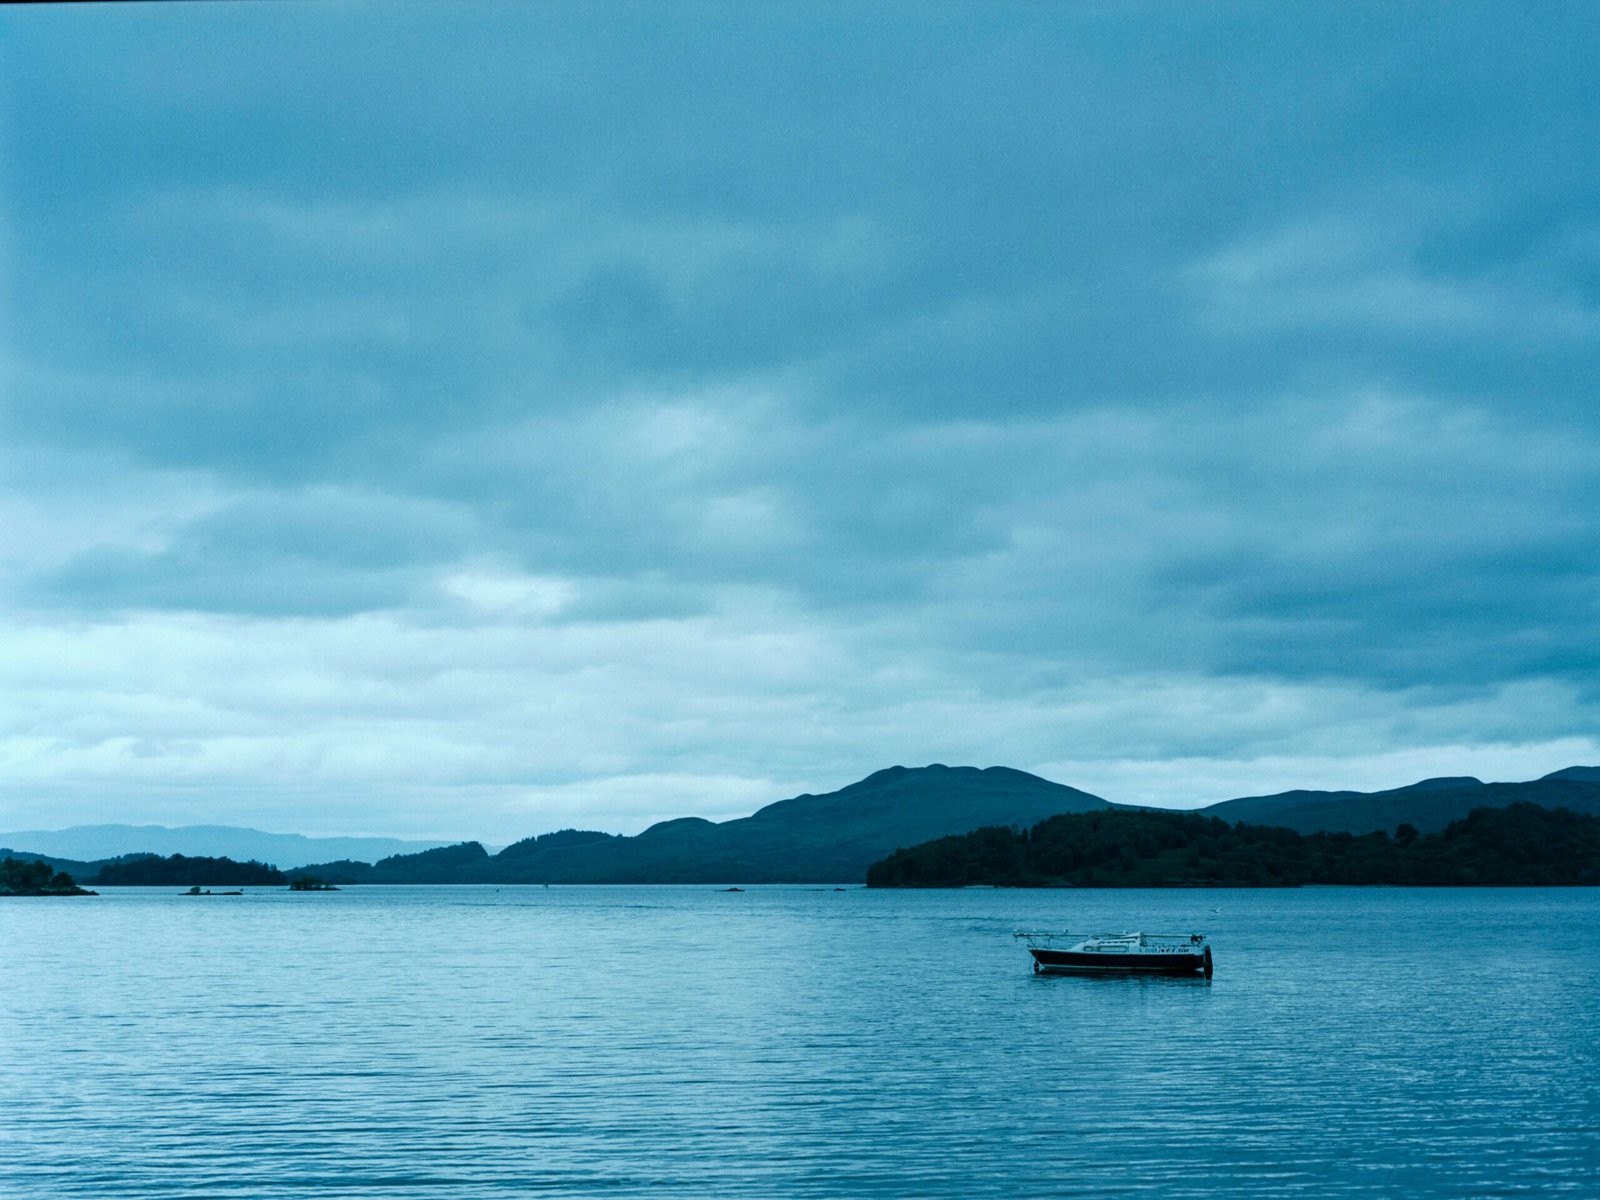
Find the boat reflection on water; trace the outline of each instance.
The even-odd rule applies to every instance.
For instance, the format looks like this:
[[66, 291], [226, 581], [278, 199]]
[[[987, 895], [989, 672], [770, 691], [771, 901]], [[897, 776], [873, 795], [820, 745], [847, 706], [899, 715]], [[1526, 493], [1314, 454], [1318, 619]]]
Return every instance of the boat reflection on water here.
[[1153, 934], [1138, 932], [1093, 934], [1018, 932], [1012, 936], [1027, 943], [1035, 974], [1147, 974], [1212, 977], [1213, 971], [1212, 949], [1205, 934]]

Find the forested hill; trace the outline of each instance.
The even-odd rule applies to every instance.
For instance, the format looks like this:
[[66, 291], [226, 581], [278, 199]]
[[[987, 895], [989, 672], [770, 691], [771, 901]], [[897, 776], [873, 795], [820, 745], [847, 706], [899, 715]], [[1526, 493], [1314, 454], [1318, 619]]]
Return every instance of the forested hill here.
[[772, 804], [747, 817], [716, 823], [697, 818], [680, 818], [658, 824], [633, 837], [569, 830], [523, 840], [491, 857], [477, 842], [388, 859], [370, 866], [359, 863], [323, 863], [303, 870], [334, 883], [498, 882], [503, 883], [689, 883], [834, 882], [862, 880], [869, 865], [895, 848], [988, 825], [1030, 825], [1057, 813], [1111, 808], [1110, 803], [1089, 793], [1010, 768], [952, 767], [936, 764], [922, 768], [889, 767], [835, 792], [795, 797]]
[[[780, 800], [747, 817], [716, 823], [691, 816], [660, 822], [634, 837], [568, 829], [523, 839], [494, 854], [475, 841], [388, 856], [374, 863], [347, 858], [294, 868], [291, 877], [313, 876], [338, 884], [850, 882], [864, 879], [868, 867], [897, 849], [988, 827], [1029, 828], [1061, 813], [1154, 813], [1153, 820], [1186, 817], [1292, 830], [1302, 835], [1383, 831], [1390, 837], [1403, 825], [1433, 835], [1480, 807], [1502, 808], [1523, 802], [1600, 817], [1600, 767], [1572, 766], [1526, 783], [1485, 783], [1463, 776], [1434, 779], [1378, 793], [1299, 791], [1225, 801], [1194, 813], [1133, 809], [1016, 769], [934, 765], [918, 768], [890, 767], [833, 792]], [[223, 858], [139, 855], [89, 862], [50, 858], [27, 847], [0, 853], [44, 861], [82, 881], [111, 883], [262, 884], [271, 869]]]
[[169, 856], [135, 856], [102, 865], [92, 882], [107, 886], [281, 886], [287, 884], [288, 878], [273, 866], [254, 861], [240, 863], [225, 857], [188, 856], [176, 854]]
[[1293, 886], [1312, 884], [1473, 885], [1600, 885], [1600, 818], [1520, 802], [1505, 808], [1479, 808], [1435, 834], [1421, 834], [1406, 824], [1393, 837], [1382, 831], [1359, 836], [1346, 833], [1301, 834], [1285, 828], [1228, 822], [1199, 814], [1149, 810], [1092, 812], [1054, 817], [1020, 832], [997, 826], [897, 851], [868, 869], [869, 887], [1042, 886]]
[[[325, 863], [304, 871], [339, 883], [552, 883], [829, 882], [861, 880], [870, 864], [903, 847], [988, 826], [1025, 828], [1062, 813], [1111, 812], [1121, 808], [1088, 793], [1008, 768], [947, 767], [937, 764], [921, 768], [892, 767], [832, 793], [800, 796], [767, 806], [750, 817], [718, 824], [692, 817], [663, 822], [632, 838], [574, 829], [522, 840], [491, 856], [477, 842], [391, 858], [370, 866], [355, 862]], [[1529, 783], [1487, 784], [1465, 777], [1430, 780], [1382, 793], [1300, 792], [1230, 801], [1201, 812], [1202, 817], [1290, 828], [1306, 835], [1321, 830], [1362, 834], [1408, 824], [1425, 834], [1437, 833], [1475, 808], [1528, 801], [1600, 816], [1600, 784], [1593, 768], [1573, 767]]]

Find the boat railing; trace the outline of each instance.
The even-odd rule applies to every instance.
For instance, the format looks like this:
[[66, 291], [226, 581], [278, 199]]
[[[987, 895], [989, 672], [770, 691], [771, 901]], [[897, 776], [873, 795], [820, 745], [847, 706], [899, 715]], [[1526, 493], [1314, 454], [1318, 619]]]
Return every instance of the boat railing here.
[[1204, 944], [1207, 940], [1206, 935], [1198, 933], [1182, 934], [1165, 934], [1143, 933], [1139, 931], [1090, 933], [1063, 931], [1050, 932], [1038, 931], [1018, 931], [1013, 934], [1014, 938], [1025, 940], [1030, 944], [1045, 944], [1068, 941], [1076, 943], [1091, 940], [1117, 941], [1137, 938], [1143, 946], [1188, 946]]

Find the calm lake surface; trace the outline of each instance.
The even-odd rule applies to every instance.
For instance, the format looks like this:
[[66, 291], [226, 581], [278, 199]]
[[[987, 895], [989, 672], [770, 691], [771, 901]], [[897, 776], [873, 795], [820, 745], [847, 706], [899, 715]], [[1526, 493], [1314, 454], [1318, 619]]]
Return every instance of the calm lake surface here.
[[[992, 891], [894, 892], [768, 887], [728, 895], [707, 887], [375, 888], [186, 899], [174, 889], [108, 889], [97, 899], [0, 901], [0, 1079], [0, 1192], [9, 1197], [656, 1197], [1413, 1196], [1600, 1195], [1600, 890]], [[1208, 931], [1217, 954], [1214, 980], [1034, 977], [1014, 928]]]

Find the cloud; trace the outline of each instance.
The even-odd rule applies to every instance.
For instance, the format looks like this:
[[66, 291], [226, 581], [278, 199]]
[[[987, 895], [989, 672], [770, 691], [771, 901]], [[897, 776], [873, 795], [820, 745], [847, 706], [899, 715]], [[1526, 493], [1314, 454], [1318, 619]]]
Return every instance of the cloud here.
[[155, 547], [102, 544], [87, 548], [38, 581], [32, 602], [79, 609], [146, 610], [163, 608], [317, 616], [376, 610], [404, 605], [431, 580], [429, 568], [454, 560], [474, 543], [472, 516], [464, 511], [405, 497], [376, 496], [351, 489], [321, 488], [288, 493], [243, 494], [172, 527]]
[[[1196, 265], [1192, 274], [1210, 320], [1234, 334], [1348, 331], [1385, 340], [1460, 343], [1494, 337], [1527, 348], [1571, 348], [1592, 341], [1600, 325], [1600, 305], [1580, 292], [1543, 277], [1538, 265], [1449, 261], [1430, 261], [1424, 231], [1415, 225], [1376, 229], [1370, 216], [1360, 222], [1334, 217], [1303, 223], [1227, 248]], [[1459, 240], [1471, 239], [1486, 214], [1473, 223], [1452, 212]], [[1593, 226], [1565, 233], [1582, 244], [1594, 237]], [[1579, 261], [1593, 255], [1581, 252], [1561, 256]]]
[[1584, 7], [1555, 7], [1534, 25], [1512, 9], [1331, 13], [1240, 6], [1161, 15], [1109, 6], [1006, 13], [777, 10], [757, 18], [606, 8], [393, 10], [379, 28], [357, 8], [8, 13], [0, 87], [5, 306], [0, 328], [0, 507], [9, 707], [0, 743], [19, 824], [94, 813], [512, 839], [551, 819], [616, 829], [678, 809], [709, 814], [843, 783], [891, 761], [1008, 762], [1127, 799], [1286, 779], [1295, 771], [1370, 779], [1453, 756], [1510, 770], [1585, 746], [1595, 707], [1597, 230], [1589, 68], [1600, 32]]

